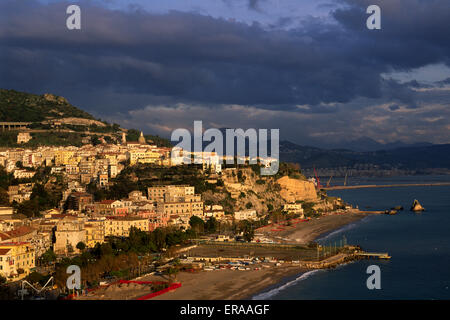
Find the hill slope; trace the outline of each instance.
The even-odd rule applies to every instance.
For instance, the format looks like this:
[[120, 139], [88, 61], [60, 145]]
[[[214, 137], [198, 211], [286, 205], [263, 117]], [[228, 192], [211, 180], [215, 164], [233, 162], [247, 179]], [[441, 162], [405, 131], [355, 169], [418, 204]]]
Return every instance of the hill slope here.
[[41, 122], [50, 119], [71, 118], [71, 117], [95, 120], [93, 116], [88, 113], [77, 108], [72, 105], [64, 98], [50, 94], [38, 95], [20, 92], [13, 90], [0, 89], [0, 121], [37, 122]]
[[[49, 146], [65, 146], [70, 145], [81, 146], [83, 138], [90, 137], [93, 144], [100, 143], [99, 138], [102, 137], [109, 143], [115, 143], [120, 141], [122, 132], [127, 132], [127, 141], [136, 141], [140, 135], [140, 131], [133, 129], [123, 129], [117, 124], [109, 124], [105, 121], [98, 121], [90, 114], [70, 104], [65, 98], [51, 94], [38, 95], [12, 90], [0, 89], [0, 122], [32, 122], [28, 127], [33, 138], [27, 143], [20, 145], [24, 147], [36, 147], [44, 145]], [[0, 147], [18, 147], [17, 140], [18, 131], [4, 131], [0, 133]], [[152, 135], [144, 135], [148, 142], [160, 146], [171, 146], [171, 142], [166, 139]]]

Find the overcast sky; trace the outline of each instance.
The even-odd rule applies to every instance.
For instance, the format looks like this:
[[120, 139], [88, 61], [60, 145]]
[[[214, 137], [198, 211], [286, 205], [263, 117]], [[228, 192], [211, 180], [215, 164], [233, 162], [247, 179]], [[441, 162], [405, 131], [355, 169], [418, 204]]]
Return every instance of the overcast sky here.
[[[194, 120], [203, 120], [204, 127], [257, 128], [280, 128], [281, 138], [305, 145], [327, 146], [347, 140], [369, 137], [381, 142], [419, 142], [450, 143], [450, 0], [141, 0], [89, 0], [85, 1], [17, 0], [1, 0], [0, 5], [0, 87], [41, 94], [49, 92], [66, 97], [71, 103], [105, 120], [166, 137], [176, 128], [191, 128]], [[366, 7], [377, 3], [382, 9], [382, 30], [366, 29]], [[81, 30], [67, 30], [66, 25], [66, 7], [74, 2], [81, 7]]]

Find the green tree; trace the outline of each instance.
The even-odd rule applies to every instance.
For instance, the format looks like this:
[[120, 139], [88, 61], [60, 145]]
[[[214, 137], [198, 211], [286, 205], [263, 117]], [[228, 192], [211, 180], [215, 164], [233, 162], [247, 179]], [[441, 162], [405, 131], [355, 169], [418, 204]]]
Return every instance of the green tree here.
[[210, 233], [214, 233], [217, 231], [219, 224], [219, 223], [216, 218], [212, 217], [211, 217], [206, 221], [205, 226], [205, 228], [206, 232]]
[[96, 136], [92, 136], [91, 141], [93, 146], [95, 146], [101, 144], [101, 142], [99, 138], [95, 135]]
[[204, 231], [205, 223], [202, 219], [194, 215], [190, 218], [190, 219], [189, 223], [192, 229], [198, 233], [202, 233]]
[[80, 251], [84, 251], [86, 247], [85, 243], [81, 241], [77, 243], [76, 248], [80, 250]]
[[245, 220], [241, 222], [242, 224], [241, 229], [243, 233], [243, 237], [245, 241], [250, 242], [253, 240], [254, 236], [254, 230], [253, 226], [251, 222], [247, 220]]
[[9, 206], [9, 195], [6, 190], [0, 187], [0, 205], [7, 206]]
[[48, 249], [45, 253], [42, 254], [40, 258], [39, 258], [41, 262], [45, 265], [47, 265], [51, 263], [52, 262], [56, 261], [56, 255], [53, 251], [52, 249]]
[[43, 275], [35, 271], [32, 271], [26, 278], [26, 280], [31, 283], [39, 283], [44, 277]]
[[22, 214], [28, 217], [35, 217], [39, 216], [39, 204], [37, 199], [33, 199], [27, 200], [19, 204], [17, 204], [17, 212], [18, 214]]

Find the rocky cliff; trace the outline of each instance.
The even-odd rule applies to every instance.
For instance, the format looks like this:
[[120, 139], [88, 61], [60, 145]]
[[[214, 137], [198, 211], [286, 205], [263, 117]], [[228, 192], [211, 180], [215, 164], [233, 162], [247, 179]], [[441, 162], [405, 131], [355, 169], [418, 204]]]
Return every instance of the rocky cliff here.
[[315, 186], [312, 182], [303, 180], [295, 179], [285, 176], [283, 177], [278, 179], [277, 182], [281, 187], [280, 195], [285, 201], [290, 202], [294, 202], [297, 200], [303, 200], [314, 201], [318, 199], [316, 191]]
[[254, 209], [260, 214], [265, 214], [274, 209], [280, 209], [286, 202], [294, 202], [298, 200], [315, 202], [319, 200], [317, 196], [314, 184], [306, 180], [290, 178], [287, 176], [277, 179], [270, 177], [260, 177], [249, 168], [240, 168], [238, 169], [227, 169], [222, 173], [222, 177], [224, 184], [224, 193], [217, 193], [207, 192], [203, 193], [203, 199], [209, 203], [220, 204], [229, 203], [228, 208], [233, 211], [248, 209]]

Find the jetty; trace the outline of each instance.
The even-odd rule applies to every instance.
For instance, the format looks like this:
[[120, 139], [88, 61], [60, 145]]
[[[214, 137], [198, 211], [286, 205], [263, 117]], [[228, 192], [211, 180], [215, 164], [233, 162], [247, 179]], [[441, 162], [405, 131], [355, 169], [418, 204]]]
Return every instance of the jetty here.
[[346, 185], [339, 186], [325, 187], [321, 189], [325, 190], [339, 190], [352, 189], [373, 188], [378, 188], [399, 187], [404, 187], [425, 186], [450, 186], [450, 182], [440, 182], [438, 183], [421, 183], [405, 184], [401, 184], [379, 185], [360, 185], [344, 186]]
[[354, 254], [357, 256], [369, 258], [388, 259], [392, 258], [391, 257], [388, 253], [379, 253], [363, 252], [359, 252]]

